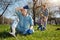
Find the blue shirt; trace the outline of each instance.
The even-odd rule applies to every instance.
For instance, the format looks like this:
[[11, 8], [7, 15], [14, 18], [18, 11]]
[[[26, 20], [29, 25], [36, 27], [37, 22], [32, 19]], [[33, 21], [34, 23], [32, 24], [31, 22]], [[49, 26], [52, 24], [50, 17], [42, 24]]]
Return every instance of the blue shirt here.
[[19, 22], [17, 26], [18, 31], [23, 32], [29, 29], [31, 25], [32, 27], [33, 24], [33, 20], [31, 16], [29, 15], [23, 16], [21, 12], [17, 11], [16, 13], [19, 19]]
[[44, 16], [48, 16], [48, 9], [44, 9], [46, 10], [43, 10], [43, 14]]
[[39, 14], [40, 13], [42, 12], [44, 16], [48, 16], [49, 14], [47, 7], [44, 11], [43, 8], [40, 8]]

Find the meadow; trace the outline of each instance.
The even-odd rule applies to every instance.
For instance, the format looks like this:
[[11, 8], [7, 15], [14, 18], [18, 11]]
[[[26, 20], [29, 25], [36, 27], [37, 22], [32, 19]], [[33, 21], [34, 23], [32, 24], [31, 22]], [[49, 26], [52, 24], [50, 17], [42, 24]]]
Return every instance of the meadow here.
[[12, 36], [9, 34], [10, 28], [10, 26], [5, 24], [0, 24], [0, 40], [60, 40], [60, 30], [55, 30], [58, 28], [60, 28], [60, 25], [52, 25], [48, 24], [46, 30], [44, 31], [37, 30], [38, 25], [37, 27], [37, 25], [35, 26], [34, 27], [35, 32], [33, 34], [24, 36], [25, 35], [19, 34], [18, 35], [17, 33], [16, 38]]

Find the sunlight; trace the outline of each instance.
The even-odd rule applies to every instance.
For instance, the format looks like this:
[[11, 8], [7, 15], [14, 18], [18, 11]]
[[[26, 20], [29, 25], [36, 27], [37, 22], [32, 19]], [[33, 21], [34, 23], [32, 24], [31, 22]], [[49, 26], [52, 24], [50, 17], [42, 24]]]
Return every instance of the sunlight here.
[[50, 0], [54, 3], [57, 3], [59, 1], [57, 0]]
[[53, 5], [58, 5], [59, 7], [60, 3], [60, 0], [48, 0], [49, 3]]
[[49, 0], [50, 3], [55, 4], [59, 4], [60, 1], [58, 0]]

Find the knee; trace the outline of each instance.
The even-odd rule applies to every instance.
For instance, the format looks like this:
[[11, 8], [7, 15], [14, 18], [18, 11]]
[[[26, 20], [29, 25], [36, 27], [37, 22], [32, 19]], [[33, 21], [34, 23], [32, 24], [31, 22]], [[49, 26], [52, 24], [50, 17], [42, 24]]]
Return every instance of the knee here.
[[28, 34], [31, 34], [35, 31], [30, 29], [28, 30], [27, 31]]

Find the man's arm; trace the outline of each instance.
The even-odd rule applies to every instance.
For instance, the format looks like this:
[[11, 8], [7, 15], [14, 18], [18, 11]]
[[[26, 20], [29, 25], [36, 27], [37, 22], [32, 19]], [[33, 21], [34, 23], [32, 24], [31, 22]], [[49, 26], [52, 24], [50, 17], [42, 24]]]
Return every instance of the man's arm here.
[[15, 12], [17, 15], [19, 19], [20, 19], [20, 18], [22, 15], [19, 7], [18, 6], [15, 10]]
[[30, 17], [29, 21], [30, 19], [30, 29], [33, 29], [33, 25], [34, 25], [32, 17]]
[[46, 18], [48, 19], [49, 13], [49, 9], [47, 7], [47, 14]]

